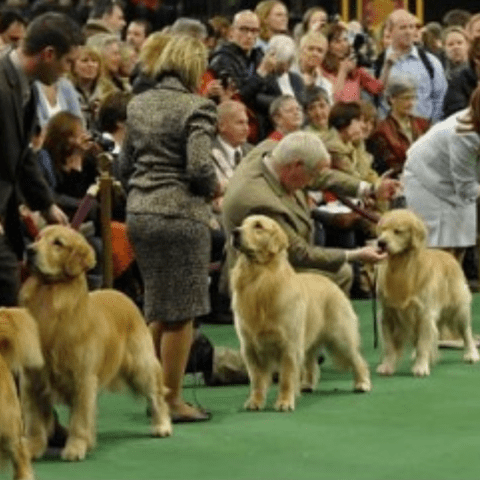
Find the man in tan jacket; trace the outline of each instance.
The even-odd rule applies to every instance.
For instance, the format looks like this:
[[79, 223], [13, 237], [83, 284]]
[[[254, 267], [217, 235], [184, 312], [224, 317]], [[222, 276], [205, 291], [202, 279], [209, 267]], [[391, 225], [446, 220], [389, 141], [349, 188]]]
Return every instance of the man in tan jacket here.
[[[254, 214], [263, 214], [275, 219], [283, 228], [289, 237], [289, 259], [295, 269], [302, 270], [316, 270], [332, 279], [349, 295], [352, 279], [352, 269], [348, 262], [359, 261], [374, 263], [384, 258], [384, 254], [379, 254], [374, 248], [369, 246], [350, 250], [320, 247], [313, 244], [313, 223], [306, 197], [305, 188], [326, 189], [350, 196], [362, 196], [375, 195], [381, 198], [389, 198], [396, 194], [399, 188], [398, 182], [390, 179], [384, 179], [376, 185], [366, 183], [346, 174], [329, 169], [330, 158], [321, 140], [314, 133], [298, 131], [287, 136], [273, 147], [270, 153], [257, 149], [252, 150], [237, 168], [229, 183], [223, 202], [223, 223], [228, 234], [248, 216]], [[235, 253], [227, 241], [227, 269], [234, 265]]]

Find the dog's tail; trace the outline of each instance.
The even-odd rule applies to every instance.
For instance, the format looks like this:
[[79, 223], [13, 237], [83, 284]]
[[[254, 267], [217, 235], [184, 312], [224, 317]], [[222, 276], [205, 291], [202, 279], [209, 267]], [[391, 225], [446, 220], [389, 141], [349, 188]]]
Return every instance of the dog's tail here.
[[0, 308], [0, 353], [6, 362], [9, 368], [14, 371], [19, 371], [25, 368], [41, 368], [44, 364], [37, 325], [35, 321], [25, 308]]

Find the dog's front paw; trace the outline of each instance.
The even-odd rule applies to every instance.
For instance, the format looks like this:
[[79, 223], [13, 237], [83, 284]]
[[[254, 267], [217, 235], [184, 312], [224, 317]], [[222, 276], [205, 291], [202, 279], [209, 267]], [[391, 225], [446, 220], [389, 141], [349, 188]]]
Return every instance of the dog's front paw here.
[[381, 375], [390, 376], [395, 372], [395, 370], [394, 366], [389, 363], [382, 363], [377, 367], [376, 372]]
[[265, 401], [258, 398], [252, 396], [245, 402], [244, 407], [246, 410], [255, 411], [263, 410]]
[[470, 363], [477, 363], [480, 359], [480, 357], [478, 351], [475, 349], [472, 350], [467, 352], [466, 351], [463, 358], [465, 362]]
[[354, 388], [354, 392], [361, 393], [370, 392], [372, 388], [371, 380], [367, 379], [366, 380], [358, 382], [355, 383]]
[[84, 460], [86, 455], [88, 444], [84, 439], [79, 438], [75, 438], [71, 439], [69, 438], [65, 447], [61, 453], [61, 459], [69, 461], [79, 461]]
[[167, 437], [172, 435], [172, 425], [170, 419], [167, 421], [165, 421], [158, 425], [154, 425], [152, 428], [152, 435], [158, 437]]
[[295, 407], [295, 404], [294, 399], [278, 399], [275, 404], [275, 410], [276, 410], [280, 412], [285, 412], [294, 411]]
[[27, 440], [27, 447], [29, 452], [32, 459], [40, 459], [45, 453], [47, 449], [47, 439], [41, 436], [37, 436], [35, 437], [29, 437]]
[[429, 363], [423, 362], [422, 363], [418, 363], [413, 366], [412, 371], [413, 375], [418, 377], [422, 377], [429, 376], [430, 374], [430, 368], [428, 364]]

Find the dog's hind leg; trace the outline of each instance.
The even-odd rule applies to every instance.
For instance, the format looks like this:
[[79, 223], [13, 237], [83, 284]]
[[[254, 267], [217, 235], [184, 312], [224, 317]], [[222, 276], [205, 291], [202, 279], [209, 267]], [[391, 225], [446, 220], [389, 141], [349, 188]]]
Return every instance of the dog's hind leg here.
[[320, 370], [317, 359], [318, 355], [318, 347], [312, 348], [306, 353], [301, 375], [301, 392], [313, 392], [317, 386], [320, 376]]
[[463, 358], [466, 363], [477, 363], [480, 359], [479, 354], [474, 341], [471, 326], [471, 304], [463, 304], [458, 307], [452, 320], [453, 324], [464, 341], [464, 354]]
[[159, 437], [166, 437], [172, 435], [172, 425], [169, 411], [169, 407], [165, 399], [165, 395], [167, 391], [163, 379], [163, 371], [160, 363], [155, 357], [152, 350], [152, 354], [146, 362], [137, 362], [130, 366], [127, 381], [135, 393], [139, 393], [145, 396], [150, 402], [152, 413], [152, 435]]
[[98, 389], [98, 379], [95, 375], [90, 375], [82, 380], [84, 381], [76, 386], [76, 390], [71, 405], [69, 428], [69, 432], [66, 444], [60, 455], [64, 460], [73, 461], [84, 460], [88, 449], [95, 444], [95, 420]]

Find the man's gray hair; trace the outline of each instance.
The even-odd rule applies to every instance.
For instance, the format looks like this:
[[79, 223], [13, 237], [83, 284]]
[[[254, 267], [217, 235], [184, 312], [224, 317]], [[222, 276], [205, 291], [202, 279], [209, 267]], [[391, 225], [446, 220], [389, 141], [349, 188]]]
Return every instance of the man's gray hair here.
[[385, 98], [389, 99], [408, 92], [416, 92], [418, 87], [417, 82], [411, 76], [405, 75], [400, 76], [391, 76], [385, 88]]
[[274, 117], [278, 114], [284, 103], [285, 103], [290, 100], [294, 100], [297, 101], [295, 97], [292, 95], [286, 94], [282, 94], [275, 98], [272, 102], [269, 107], [269, 117], [272, 121], [274, 124]]
[[330, 166], [330, 156], [325, 146], [317, 133], [302, 131], [298, 131], [289, 134], [283, 138], [273, 150], [270, 155], [271, 164], [276, 166], [287, 165], [296, 161], [302, 160], [307, 168], [312, 169], [317, 168], [320, 163], [326, 166]]
[[196, 19], [185, 17], [179, 17], [173, 24], [170, 29], [169, 33], [174, 35], [181, 34], [189, 35], [202, 41], [206, 39], [207, 35], [207, 29], [205, 25], [200, 21]]

